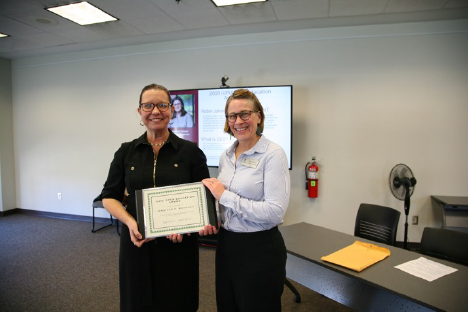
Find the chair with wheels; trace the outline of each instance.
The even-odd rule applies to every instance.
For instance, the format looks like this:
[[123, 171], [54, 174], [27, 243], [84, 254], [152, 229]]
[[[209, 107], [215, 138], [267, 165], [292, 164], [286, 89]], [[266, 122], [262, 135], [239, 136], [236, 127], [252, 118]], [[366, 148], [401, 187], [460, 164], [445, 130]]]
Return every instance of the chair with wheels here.
[[422, 254], [438, 258], [465, 265], [468, 265], [468, 233], [460, 231], [443, 228], [435, 228], [425, 227], [422, 236], [420, 250]]
[[390, 245], [395, 246], [396, 242], [396, 236], [400, 215], [401, 213], [395, 209], [383, 206], [362, 203], [360, 206], [356, 217], [354, 234], [355, 236]]
[[[110, 223], [96, 229], [95, 224], [95, 209], [99, 208], [100, 209], [105, 209], [103, 205], [102, 200], [101, 193], [100, 195], [96, 197], [93, 201], [92, 208], [93, 206], [93, 225], [92, 232], [95, 233], [114, 224], [114, 220], [112, 215], [110, 213]], [[120, 236], [119, 226], [119, 222], [116, 218], [116, 224], [117, 232]]]

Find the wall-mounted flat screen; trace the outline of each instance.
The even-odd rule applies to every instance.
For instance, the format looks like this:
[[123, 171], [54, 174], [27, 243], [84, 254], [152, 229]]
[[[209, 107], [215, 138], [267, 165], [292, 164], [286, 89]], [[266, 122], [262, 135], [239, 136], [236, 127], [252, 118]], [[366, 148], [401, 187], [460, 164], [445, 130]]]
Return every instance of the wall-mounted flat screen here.
[[169, 125], [172, 131], [180, 137], [197, 143], [206, 155], [208, 166], [216, 168], [219, 164], [219, 158], [222, 152], [235, 142], [235, 138], [224, 132], [225, 118], [224, 108], [228, 97], [236, 90], [240, 88], [248, 89], [256, 94], [264, 109], [265, 116], [264, 129], [263, 133], [267, 138], [283, 147], [287, 156], [289, 169], [292, 169], [292, 85], [281, 85], [283, 86], [245, 87], [204, 89], [170, 90], [172, 103], [175, 109], [174, 116]]

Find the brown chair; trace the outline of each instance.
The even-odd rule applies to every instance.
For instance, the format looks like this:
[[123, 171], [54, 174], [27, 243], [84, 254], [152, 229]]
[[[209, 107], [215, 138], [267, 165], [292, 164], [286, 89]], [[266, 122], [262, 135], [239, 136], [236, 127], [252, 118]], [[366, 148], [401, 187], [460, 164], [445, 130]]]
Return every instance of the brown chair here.
[[392, 208], [376, 205], [363, 203], [360, 206], [356, 217], [354, 234], [355, 236], [390, 245], [395, 246], [396, 242], [396, 235], [400, 216], [400, 212]]

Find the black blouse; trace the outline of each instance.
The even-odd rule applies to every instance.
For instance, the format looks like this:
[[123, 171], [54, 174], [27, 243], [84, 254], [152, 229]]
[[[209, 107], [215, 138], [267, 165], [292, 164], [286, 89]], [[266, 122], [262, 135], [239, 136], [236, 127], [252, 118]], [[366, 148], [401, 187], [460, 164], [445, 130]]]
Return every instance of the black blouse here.
[[114, 159], [111, 164], [107, 180], [102, 193], [102, 198], [112, 198], [120, 201], [124, 198], [125, 187], [129, 195], [127, 198], [127, 210], [135, 219], [135, 191], [147, 188], [174, 185], [194, 182], [198, 182], [205, 178], [209, 178], [209, 173], [206, 161], [206, 157], [195, 143], [181, 139], [170, 130], [170, 135], [166, 143], [161, 147], [155, 163], [153, 149], [147, 140], [146, 133], [131, 142], [123, 143], [119, 149], [114, 155]]

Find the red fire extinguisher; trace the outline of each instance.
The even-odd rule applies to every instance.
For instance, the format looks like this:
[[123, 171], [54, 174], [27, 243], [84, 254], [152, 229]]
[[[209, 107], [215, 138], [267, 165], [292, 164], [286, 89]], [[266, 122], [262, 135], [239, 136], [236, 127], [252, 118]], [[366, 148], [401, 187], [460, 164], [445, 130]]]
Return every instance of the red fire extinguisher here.
[[318, 196], [318, 190], [319, 166], [316, 160], [316, 156], [312, 156], [312, 161], [307, 163], [305, 167], [305, 173], [307, 182], [306, 183], [306, 188], [308, 191], [308, 197], [311, 198], [317, 198]]

